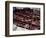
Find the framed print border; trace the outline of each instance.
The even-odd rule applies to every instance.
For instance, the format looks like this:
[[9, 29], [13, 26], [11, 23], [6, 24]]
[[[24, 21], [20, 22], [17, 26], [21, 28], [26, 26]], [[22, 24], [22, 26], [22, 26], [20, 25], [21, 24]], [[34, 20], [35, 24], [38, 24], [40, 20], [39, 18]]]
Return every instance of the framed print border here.
[[[45, 4], [44, 3], [40, 3], [30, 2], [24, 2], [12, 1], [5, 1], [5, 36], [8, 37], [19, 36], [24, 36], [35, 35], [44, 35], [45, 33]], [[15, 35], [9, 35], [9, 4], [11, 3], [17, 3], [28, 4], [40, 5], [43, 5], [43, 25], [44, 25], [43, 29], [43, 33], [31, 34], [27, 34]]]

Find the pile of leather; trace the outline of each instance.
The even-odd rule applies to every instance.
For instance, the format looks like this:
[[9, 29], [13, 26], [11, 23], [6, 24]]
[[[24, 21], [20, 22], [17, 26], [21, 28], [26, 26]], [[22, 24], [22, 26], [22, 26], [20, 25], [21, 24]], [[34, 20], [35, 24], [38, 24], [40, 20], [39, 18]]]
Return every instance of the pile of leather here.
[[37, 9], [33, 8], [35, 9], [28, 8], [18, 9], [19, 8], [14, 8], [13, 13], [13, 22], [16, 26], [20, 27], [31, 30], [40, 30], [40, 9], [39, 11], [37, 7]]

